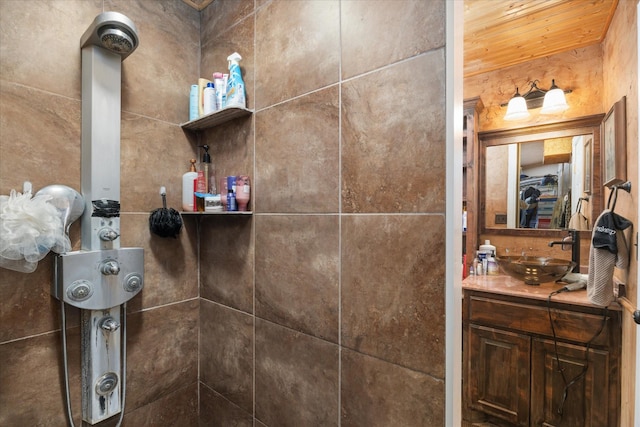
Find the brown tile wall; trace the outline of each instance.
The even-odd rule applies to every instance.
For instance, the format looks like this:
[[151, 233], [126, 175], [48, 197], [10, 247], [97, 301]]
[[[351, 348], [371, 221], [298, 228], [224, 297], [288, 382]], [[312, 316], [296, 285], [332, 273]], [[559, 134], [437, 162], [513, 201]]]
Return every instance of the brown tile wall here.
[[[194, 151], [178, 124], [185, 121], [188, 113], [188, 88], [198, 71], [200, 14], [179, 0], [57, 0], [35, 1], [0, 0], [0, 194], [7, 195], [12, 188], [22, 191], [22, 181], [32, 181], [35, 191], [49, 184], [66, 184], [80, 191], [81, 85], [80, 37], [99, 13], [109, 9], [126, 14], [137, 25], [141, 45], [122, 64], [121, 189], [122, 217], [121, 222], [122, 246], [139, 246], [145, 248], [145, 289], [128, 304], [127, 331], [127, 385], [125, 426], [192, 426], [198, 423], [198, 332], [199, 318], [196, 222], [190, 221], [179, 239], [162, 239], [148, 232], [148, 213], [161, 205], [158, 187], [167, 186], [169, 206], [180, 206], [181, 178]], [[52, 255], [42, 260], [34, 273], [24, 274], [0, 268], [0, 426], [66, 426], [62, 366], [59, 303], [49, 295], [52, 273]], [[71, 387], [75, 425], [80, 425], [79, 309], [67, 308], [67, 318]], [[70, 228], [74, 250], [80, 247], [79, 221]], [[113, 419], [102, 424], [114, 425]]]
[[[123, 64], [121, 169], [122, 245], [145, 247], [145, 290], [128, 304], [128, 337], [126, 426], [255, 426], [444, 424], [444, 140], [444, 1], [411, 0], [365, 1], [217, 0], [200, 13], [178, 0], [0, 0], [0, 195], [31, 181], [36, 189], [55, 182], [80, 189], [81, 80], [79, 37], [102, 10], [120, 11], [136, 22], [142, 44]], [[0, 269], [0, 425], [66, 425], [61, 373], [59, 303], [49, 295], [52, 272], [50, 255], [30, 275]], [[209, 143], [218, 176], [245, 173], [252, 177], [252, 217], [188, 218], [179, 239], [162, 239], [148, 232], [148, 212], [160, 206], [159, 186], [167, 186], [169, 206], [180, 207], [181, 177], [201, 143]], [[179, 126], [188, 117], [188, 89], [195, 77], [226, 69], [226, 55], [240, 51], [251, 115], [197, 135], [185, 134]], [[79, 310], [67, 308], [73, 409], [77, 426], [80, 418], [79, 367]], [[78, 222], [70, 228], [74, 250], [81, 246]]]
[[333, 0], [301, 1], [272, 0], [216, 1], [202, 11], [201, 75], [208, 77], [212, 72], [226, 69], [226, 56], [235, 50], [241, 53], [249, 107], [256, 109], [253, 115], [202, 133], [199, 142], [211, 145], [218, 176], [246, 173], [252, 176], [252, 218], [205, 217], [201, 220], [200, 259], [200, 426], [213, 425], [305, 426], [357, 425], [378, 426], [401, 425], [439, 426], [444, 424], [444, 207], [445, 127], [444, 2], [416, 0], [363, 1]]

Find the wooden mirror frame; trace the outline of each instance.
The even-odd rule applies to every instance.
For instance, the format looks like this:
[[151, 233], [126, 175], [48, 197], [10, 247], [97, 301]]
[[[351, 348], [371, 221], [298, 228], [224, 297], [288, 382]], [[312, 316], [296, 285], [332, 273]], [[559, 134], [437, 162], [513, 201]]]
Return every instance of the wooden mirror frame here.
[[[546, 237], [554, 237], [566, 234], [566, 230], [558, 229], [541, 229], [519, 228], [511, 229], [486, 227], [486, 206], [485, 195], [486, 179], [486, 147], [565, 137], [570, 137], [589, 134], [593, 136], [592, 148], [591, 185], [589, 218], [592, 223], [595, 219], [595, 215], [599, 215], [603, 208], [603, 188], [600, 182], [601, 178], [601, 126], [604, 114], [588, 116], [546, 124], [511, 129], [479, 132], [479, 145], [478, 198], [479, 204], [478, 229], [482, 234]], [[581, 237], [590, 238], [592, 231], [581, 231]]]

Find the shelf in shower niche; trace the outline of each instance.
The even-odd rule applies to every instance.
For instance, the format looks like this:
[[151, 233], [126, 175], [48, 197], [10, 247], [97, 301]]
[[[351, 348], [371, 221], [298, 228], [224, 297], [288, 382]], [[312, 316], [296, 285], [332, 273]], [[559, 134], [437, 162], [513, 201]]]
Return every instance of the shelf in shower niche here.
[[218, 211], [216, 212], [180, 212], [181, 215], [194, 216], [202, 216], [217, 215], [240, 216], [244, 216], [251, 215], [254, 213], [251, 211]]
[[196, 131], [214, 127], [237, 118], [251, 115], [253, 111], [245, 108], [233, 107], [225, 108], [184, 123], [180, 125], [183, 129], [186, 129]]

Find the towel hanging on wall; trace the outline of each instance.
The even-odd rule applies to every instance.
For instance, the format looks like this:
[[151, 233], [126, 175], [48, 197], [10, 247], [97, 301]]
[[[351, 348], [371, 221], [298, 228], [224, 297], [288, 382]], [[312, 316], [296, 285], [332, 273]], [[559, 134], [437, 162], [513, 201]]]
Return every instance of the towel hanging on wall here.
[[587, 294], [591, 303], [601, 306], [607, 306], [614, 300], [613, 279], [614, 267], [627, 270], [629, 263], [629, 250], [624, 230], [632, 227], [632, 222], [606, 208], [596, 220], [592, 235], [589, 260], [589, 272], [587, 284]]

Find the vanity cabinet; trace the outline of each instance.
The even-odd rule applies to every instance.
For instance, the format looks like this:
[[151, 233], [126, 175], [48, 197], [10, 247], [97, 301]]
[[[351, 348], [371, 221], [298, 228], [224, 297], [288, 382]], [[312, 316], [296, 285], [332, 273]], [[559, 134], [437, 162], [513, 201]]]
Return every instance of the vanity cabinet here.
[[[620, 408], [620, 377], [619, 366], [621, 339], [620, 312], [587, 305], [583, 306], [558, 302], [496, 294], [465, 289], [463, 304], [463, 361], [464, 425], [591, 427], [602, 426], [617, 427]], [[562, 371], [557, 370], [556, 353]], [[550, 322], [548, 306], [553, 320], [553, 329]]]

